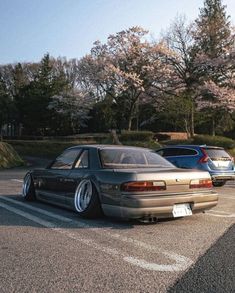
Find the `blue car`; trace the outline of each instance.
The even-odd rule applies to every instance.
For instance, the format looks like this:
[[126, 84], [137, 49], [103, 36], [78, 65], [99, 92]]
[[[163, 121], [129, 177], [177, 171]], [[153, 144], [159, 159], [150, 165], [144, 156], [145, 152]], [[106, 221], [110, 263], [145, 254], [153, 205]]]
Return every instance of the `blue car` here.
[[209, 172], [213, 181], [213, 185], [217, 187], [223, 186], [227, 180], [235, 180], [235, 173], [234, 160], [223, 148], [219, 147], [210, 146], [202, 145], [170, 145], [172, 146], [167, 146], [160, 149], [156, 150], [157, 153], [165, 158], [179, 168], [183, 168], [204, 170]]

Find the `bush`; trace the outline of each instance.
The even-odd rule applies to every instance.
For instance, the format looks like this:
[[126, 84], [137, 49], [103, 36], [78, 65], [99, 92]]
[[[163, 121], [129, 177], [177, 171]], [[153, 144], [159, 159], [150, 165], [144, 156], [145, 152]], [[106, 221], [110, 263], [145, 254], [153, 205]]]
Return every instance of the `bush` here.
[[24, 164], [23, 160], [22, 160], [13, 148], [12, 146], [6, 143], [0, 142], [0, 168], [9, 168], [19, 166]]
[[201, 135], [196, 135], [193, 140], [193, 143], [196, 144], [204, 144], [214, 146], [222, 147], [226, 149], [231, 149], [235, 147], [235, 141], [229, 138], [221, 136], [217, 136]]
[[125, 140], [124, 145], [132, 146], [141, 147], [153, 149], [155, 150], [161, 147], [161, 145], [159, 143], [152, 140], [152, 141], [141, 142], [139, 141], [126, 141]]
[[162, 143], [165, 145], [189, 145], [194, 143], [193, 139], [190, 139], [186, 140], [171, 140], [163, 141]]
[[56, 157], [64, 150], [69, 147], [70, 147], [81, 144], [81, 142], [78, 143], [74, 142], [66, 142], [46, 141], [24, 141], [17, 140], [13, 141], [8, 141], [21, 156], [31, 156], [36, 157], [49, 158], [51, 159]]
[[154, 133], [150, 131], [123, 131], [119, 137], [119, 139], [122, 143], [128, 141], [128, 142], [133, 141], [138, 141], [142, 142], [151, 141], [153, 139]]

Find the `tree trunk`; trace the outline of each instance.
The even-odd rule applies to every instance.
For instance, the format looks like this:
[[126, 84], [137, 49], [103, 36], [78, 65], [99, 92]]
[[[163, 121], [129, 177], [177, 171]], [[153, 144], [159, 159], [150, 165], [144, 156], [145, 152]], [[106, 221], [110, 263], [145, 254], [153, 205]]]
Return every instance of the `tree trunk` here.
[[185, 130], [187, 134], [187, 139], [191, 138], [190, 137], [190, 133], [188, 125], [188, 123], [187, 119], [184, 119], [185, 129]]
[[191, 111], [191, 119], [190, 123], [191, 121], [190, 130], [190, 137], [192, 138], [194, 135], [195, 134], [194, 129], [194, 104], [192, 100]]
[[130, 108], [130, 110], [128, 120], [128, 131], [131, 131], [132, 126], [133, 112], [134, 106], [133, 104]]
[[137, 100], [136, 109], [136, 131], [139, 131], [139, 99]]
[[212, 136], [215, 136], [215, 120], [213, 114], [212, 117]]
[[110, 135], [111, 133], [113, 143], [118, 145], [122, 145], [121, 142], [120, 142], [115, 129], [111, 129], [113, 130], [110, 130]]
[[128, 131], [131, 131], [132, 123], [132, 115], [130, 115], [128, 119]]

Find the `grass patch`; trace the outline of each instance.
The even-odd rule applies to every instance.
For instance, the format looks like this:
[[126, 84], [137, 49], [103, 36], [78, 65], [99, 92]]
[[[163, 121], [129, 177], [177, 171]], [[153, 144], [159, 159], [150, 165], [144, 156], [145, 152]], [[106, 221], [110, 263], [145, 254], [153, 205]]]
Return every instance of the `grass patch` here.
[[13, 147], [7, 143], [0, 142], [0, 168], [10, 168], [23, 165], [25, 164]]

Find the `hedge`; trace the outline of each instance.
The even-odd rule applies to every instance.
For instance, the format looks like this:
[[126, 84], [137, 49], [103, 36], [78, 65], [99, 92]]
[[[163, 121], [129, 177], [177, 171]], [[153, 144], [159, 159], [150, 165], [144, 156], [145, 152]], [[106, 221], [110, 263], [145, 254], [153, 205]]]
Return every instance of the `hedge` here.
[[130, 141], [128, 142], [135, 141], [144, 142], [149, 141], [153, 139], [154, 133], [150, 131], [123, 131], [120, 136], [119, 134], [119, 140], [122, 142]]
[[231, 149], [235, 147], [235, 141], [229, 138], [221, 136], [217, 136], [201, 135], [196, 135], [193, 140], [193, 143], [196, 144], [204, 144], [214, 146], [222, 147], [226, 149]]

